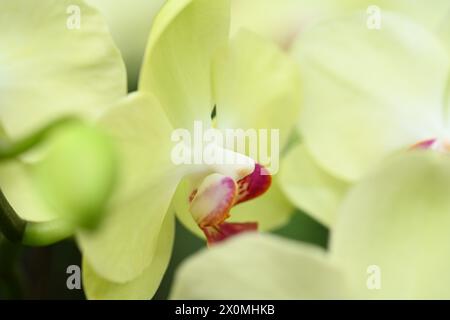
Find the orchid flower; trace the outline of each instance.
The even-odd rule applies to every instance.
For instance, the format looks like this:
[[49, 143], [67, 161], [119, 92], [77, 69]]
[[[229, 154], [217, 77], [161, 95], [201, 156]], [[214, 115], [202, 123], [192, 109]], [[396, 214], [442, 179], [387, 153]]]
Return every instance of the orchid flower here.
[[[335, 15], [343, 4], [343, 1], [329, 0], [303, 0], [231, 0], [230, 34], [234, 35], [244, 28], [271, 39], [283, 48], [288, 49], [292, 41], [299, 32], [308, 26], [331, 15]], [[105, 16], [114, 39], [121, 52], [126, 64], [130, 86], [133, 88], [138, 78], [148, 36], [155, 16], [166, 0], [118, 0], [114, 1], [104, 0], [86, 0], [89, 4], [97, 8]]]
[[302, 71], [304, 96], [301, 118], [298, 126], [302, 141], [285, 157], [280, 178], [282, 187], [291, 201], [329, 227], [333, 227], [336, 219], [336, 211], [349, 186], [357, 181], [364, 173], [386, 157], [399, 151], [414, 148], [446, 149], [450, 127], [448, 122], [450, 67], [450, 39], [448, 15], [450, 8], [449, 1], [437, 1], [435, 6], [425, 7], [426, 2], [418, 1], [419, 9], [406, 1], [393, 1], [389, 7], [396, 8], [396, 13], [383, 10], [383, 2], [378, 3], [381, 9], [381, 29], [368, 29], [366, 11], [352, 11], [345, 16], [327, 20], [312, 27], [298, 37], [292, 51]]
[[[171, 139], [177, 128], [195, 136], [196, 123], [217, 133], [229, 129], [280, 129], [280, 151], [286, 143], [297, 118], [299, 102], [298, 78], [295, 63], [275, 46], [244, 30], [229, 41], [230, 4], [228, 0], [173, 0], [167, 2], [156, 17], [151, 32], [137, 92], [132, 94], [103, 116], [98, 125], [113, 137], [121, 154], [121, 178], [106, 219], [95, 233], [79, 232], [78, 241], [83, 254], [83, 283], [88, 298], [129, 298], [140, 299], [153, 297], [170, 259], [174, 234], [174, 211], [185, 226], [208, 240], [211, 245], [237, 233], [259, 229], [264, 230], [285, 224], [293, 209], [277, 187], [276, 177], [257, 159], [250, 158], [247, 154], [224, 148], [219, 144], [210, 144], [219, 153], [241, 160], [234, 163], [175, 164], [172, 158], [175, 144]], [[198, 154], [193, 148], [192, 155]]]
[[171, 295], [175, 299], [402, 299], [450, 299], [450, 290], [447, 284], [449, 280], [450, 256], [448, 246], [450, 242], [449, 228], [450, 224], [450, 160], [447, 155], [428, 150], [414, 150], [388, 158], [353, 186], [339, 208], [337, 221], [334, 227], [328, 251], [312, 246], [270, 235], [245, 235], [232, 239], [205, 252], [198, 253], [184, 262], [178, 271]]
[[[325, 10], [335, 13], [338, 8], [329, 1], [321, 1], [321, 5], [317, 5], [317, 0], [231, 0], [231, 9], [230, 34], [234, 35], [243, 27], [262, 36], [267, 36], [283, 47], [287, 47], [296, 34], [299, 28], [316, 21], [316, 19], [322, 18]], [[129, 81], [132, 89], [138, 78], [148, 36], [155, 16], [166, 0], [87, 0], [88, 3], [97, 8], [105, 16], [114, 39], [122, 54], [127, 67]]]
[[35, 1], [29, 0], [5, 0], [0, 3], [0, 196], [0, 228], [10, 239], [32, 245], [47, 245], [73, 234], [73, 225], [95, 223], [97, 209], [104, 204], [112, 188], [115, 169], [113, 150], [110, 140], [89, 124], [96, 115], [127, 92], [124, 65], [102, 19], [97, 12], [82, 1], [50, 0]]

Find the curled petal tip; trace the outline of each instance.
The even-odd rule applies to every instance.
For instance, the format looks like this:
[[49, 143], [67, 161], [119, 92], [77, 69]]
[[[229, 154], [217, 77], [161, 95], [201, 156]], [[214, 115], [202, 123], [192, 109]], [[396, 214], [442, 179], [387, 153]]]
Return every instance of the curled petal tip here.
[[257, 163], [253, 172], [249, 175], [238, 181], [238, 192], [236, 200], [235, 205], [255, 198], [265, 193], [270, 187], [272, 182], [272, 178], [268, 170], [261, 165]]

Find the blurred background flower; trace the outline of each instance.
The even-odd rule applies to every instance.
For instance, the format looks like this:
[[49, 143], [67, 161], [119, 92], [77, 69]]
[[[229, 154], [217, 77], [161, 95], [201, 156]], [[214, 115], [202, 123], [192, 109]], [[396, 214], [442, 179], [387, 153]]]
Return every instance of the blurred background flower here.
[[283, 189], [291, 201], [331, 228], [336, 220], [336, 210], [349, 185], [355, 182], [368, 170], [386, 157], [398, 151], [405, 150], [430, 139], [436, 142], [432, 147], [443, 147], [450, 137], [447, 112], [450, 72], [450, 56], [446, 46], [450, 39], [441, 38], [429, 26], [431, 13], [439, 15], [441, 8], [424, 8], [422, 15], [414, 11], [413, 19], [402, 13], [411, 11], [407, 5], [401, 6], [397, 3], [399, 9], [395, 13], [385, 10], [381, 12], [381, 30], [373, 30], [366, 26], [367, 15], [365, 11], [351, 11], [345, 16], [330, 19], [306, 31], [296, 39], [291, 53], [297, 60], [304, 80], [302, 112], [298, 126], [302, 141], [291, 149], [282, 168], [281, 178]]

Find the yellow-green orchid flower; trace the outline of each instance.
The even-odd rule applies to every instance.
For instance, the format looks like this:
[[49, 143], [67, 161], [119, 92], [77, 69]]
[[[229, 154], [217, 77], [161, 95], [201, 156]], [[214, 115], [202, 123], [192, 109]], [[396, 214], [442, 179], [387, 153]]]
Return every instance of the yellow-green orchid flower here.
[[105, 0], [87, 0], [88, 3], [97, 8], [104, 15], [109, 26], [113, 37], [117, 45], [121, 52], [127, 66], [128, 78], [130, 87], [134, 87], [137, 81], [149, 33], [152, 25], [153, 19], [165, 0]]
[[450, 201], [448, 194], [450, 190], [450, 160], [447, 155], [431, 151], [412, 151], [390, 158], [355, 185], [348, 194], [339, 210], [338, 218], [331, 237], [329, 252], [307, 245], [269, 235], [245, 235], [232, 239], [205, 252], [200, 252], [185, 262], [178, 271], [171, 296], [175, 299], [396, 299], [450, 299], [450, 290], [448, 286], [450, 261], [449, 247]]
[[[270, 0], [231, 0], [231, 17], [230, 34], [234, 35], [242, 28], [244, 28], [271, 39], [282, 47], [287, 49], [300, 31], [312, 24], [331, 15], [335, 15], [339, 9], [344, 9], [343, 0], [280, 0], [276, 1]], [[115, 41], [121, 52], [127, 66], [128, 77], [131, 88], [133, 88], [138, 78], [147, 41], [154, 17], [166, 0], [118, 0], [114, 1], [106, 0], [87, 0], [88, 3], [97, 8], [105, 16]]]
[[83, 121], [90, 121], [115, 101], [126, 94], [126, 81], [124, 65], [100, 15], [82, 1], [50, 0], [5, 0], [0, 2], [0, 176], [1, 216], [0, 227], [10, 239], [33, 245], [45, 245], [59, 240], [72, 234], [74, 225], [91, 226], [95, 221], [99, 207], [106, 201], [114, 179], [115, 166], [114, 153], [109, 139]]
[[[323, 16], [325, 10], [335, 13], [337, 7], [330, 1], [321, 1], [319, 6], [316, 0], [231, 0], [231, 35], [236, 34], [243, 27], [260, 35], [272, 39], [282, 47], [287, 47], [294, 38], [300, 27], [304, 27], [305, 23], [310, 24]], [[124, 58], [127, 68], [130, 87], [134, 88], [138, 78], [147, 41], [154, 17], [166, 0], [86, 0], [90, 4], [99, 9], [106, 18], [112, 34]]]
[[[196, 124], [211, 129], [216, 133], [230, 129], [280, 129], [280, 146], [285, 144], [298, 116], [299, 96], [298, 76], [295, 64], [275, 46], [244, 30], [229, 41], [228, 37], [230, 8], [229, 0], [172, 0], [165, 4], [155, 19], [150, 36], [138, 90], [105, 115], [99, 124], [114, 137], [121, 152], [122, 178], [106, 219], [97, 232], [92, 234], [80, 233], [78, 238], [84, 261], [84, 287], [88, 298], [151, 298], [158, 287], [170, 259], [174, 234], [174, 211], [186, 226], [201, 236], [206, 236], [211, 244], [230, 235], [258, 227], [263, 230], [285, 224], [293, 209], [277, 187], [276, 176], [273, 176], [272, 186], [264, 196], [254, 199], [266, 191], [272, 180], [271, 175], [260, 175], [267, 169], [259, 164], [260, 159], [251, 159], [246, 155], [215, 145], [213, 149], [240, 160], [240, 163], [176, 164], [172, 158], [175, 144], [172, 140], [175, 129], [184, 128], [195, 136]], [[211, 119], [213, 111], [217, 114]]]
[[[290, 151], [282, 166], [281, 185], [291, 201], [327, 226], [333, 226], [336, 219], [336, 210], [349, 185], [355, 182], [371, 167], [390, 154], [413, 147], [444, 148], [450, 132], [448, 118], [450, 84], [450, 52], [447, 47], [450, 42], [450, 34], [442, 31], [447, 29], [444, 23], [450, 24], [444, 17], [450, 10], [450, 2], [437, 2], [437, 7], [427, 8], [421, 4], [421, 11], [414, 7], [407, 9], [407, 1], [393, 1], [389, 7], [397, 8], [397, 12], [381, 11], [381, 29], [368, 28], [366, 11], [351, 11], [348, 15], [327, 20], [310, 28], [299, 36], [292, 51], [302, 69], [304, 97], [299, 128], [303, 141]], [[379, 1], [379, 5], [382, 10], [384, 5]], [[418, 5], [426, 2], [418, 1]]]

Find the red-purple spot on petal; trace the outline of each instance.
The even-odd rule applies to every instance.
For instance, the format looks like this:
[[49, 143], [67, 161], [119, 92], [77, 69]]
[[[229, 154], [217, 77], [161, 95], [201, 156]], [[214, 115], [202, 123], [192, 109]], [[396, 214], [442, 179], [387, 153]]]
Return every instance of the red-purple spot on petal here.
[[202, 228], [203, 231], [207, 239], [209, 245], [213, 245], [221, 242], [233, 236], [246, 232], [255, 232], [258, 228], [258, 224], [254, 222], [246, 223], [228, 223], [224, 222], [216, 226], [211, 226]]
[[261, 165], [256, 162], [254, 171], [249, 175], [243, 178], [237, 182], [238, 186], [238, 193], [236, 199], [235, 205], [255, 198], [265, 193], [270, 187], [272, 180], [272, 178], [268, 170]]
[[415, 149], [424, 150], [431, 149], [435, 143], [436, 141], [436, 139], [426, 139], [428, 140], [421, 141], [417, 143], [410, 147], [411, 150], [417, 150]]

